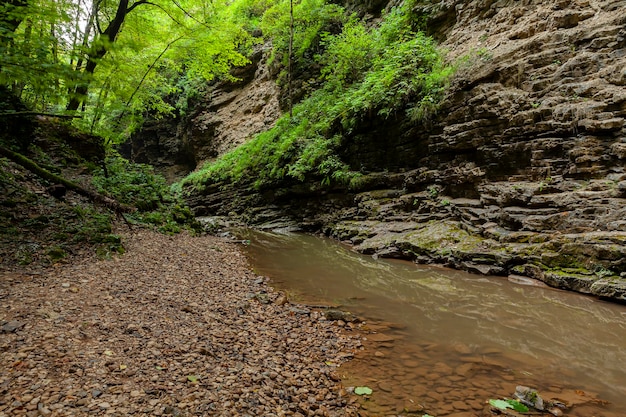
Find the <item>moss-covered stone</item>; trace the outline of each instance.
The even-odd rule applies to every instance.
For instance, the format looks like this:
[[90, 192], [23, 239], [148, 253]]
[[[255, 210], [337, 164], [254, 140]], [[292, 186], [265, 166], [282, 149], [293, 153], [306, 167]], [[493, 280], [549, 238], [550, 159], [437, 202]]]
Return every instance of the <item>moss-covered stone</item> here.
[[46, 251], [46, 254], [51, 262], [54, 263], [59, 261], [67, 257], [67, 253], [62, 247], [58, 246], [53, 246]]

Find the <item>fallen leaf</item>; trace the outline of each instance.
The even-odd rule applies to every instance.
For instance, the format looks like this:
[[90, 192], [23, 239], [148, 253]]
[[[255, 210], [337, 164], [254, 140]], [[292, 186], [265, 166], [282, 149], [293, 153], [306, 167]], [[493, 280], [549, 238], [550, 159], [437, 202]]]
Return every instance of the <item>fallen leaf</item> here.
[[119, 365], [120, 370], [124, 370], [127, 369], [127, 365], [121, 364], [120, 363], [120, 367]]
[[106, 350], [102, 353], [107, 356], [112, 356], [113, 354], [114, 353], [110, 350]]
[[529, 408], [525, 405], [520, 402], [520, 401], [513, 399], [506, 399], [505, 401], [512, 407], [514, 411], [520, 412], [524, 413], [529, 411]]
[[499, 400], [489, 399], [489, 404], [501, 410], [512, 409], [514, 409], [512, 405], [506, 401], [498, 399]]
[[374, 391], [370, 388], [365, 386], [361, 386], [359, 387], [355, 387], [354, 392], [355, 394], [360, 395], [371, 395], [373, 392]]
[[188, 377], [187, 375], [187, 380], [193, 383], [193, 382], [197, 382], [198, 378], [198, 376], [194, 375], [189, 375]]

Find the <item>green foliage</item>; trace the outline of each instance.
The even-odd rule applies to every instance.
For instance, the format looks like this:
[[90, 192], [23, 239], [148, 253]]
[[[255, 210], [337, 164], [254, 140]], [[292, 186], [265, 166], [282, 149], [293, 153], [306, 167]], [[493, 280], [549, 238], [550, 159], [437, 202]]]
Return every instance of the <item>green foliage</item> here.
[[517, 400], [511, 399], [490, 399], [489, 402], [490, 405], [501, 410], [511, 409], [515, 411], [524, 413], [529, 411], [529, 408]]
[[[247, 64], [254, 39], [246, 29], [243, 18], [234, 12], [257, 9], [263, 11], [271, 5], [261, 6], [262, 1], [192, 0], [156, 0], [139, 5], [126, 15], [120, 32], [113, 41], [94, 35], [95, 28], [86, 26], [92, 2], [29, 0], [27, 6], [14, 7], [6, 2], [0, 6], [0, 84], [9, 88], [32, 109], [49, 112], [62, 112], [68, 103], [70, 91], [79, 86], [88, 86], [88, 94], [81, 109], [83, 117], [72, 122], [83, 130], [104, 136], [109, 142], [121, 142], [142, 123], [146, 113], [159, 117], [175, 113], [178, 100], [171, 97], [189, 93], [180, 89], [179, 80], [183, 76], [193, 83], [206, 82], [218, 77], [227, 78], [232, 67]], [[116, 14], [119, 1], [95, 2], [98, 26], [104, 30]], [[96, 66], [92, 73], [84, 69], [89, 55]], [[7, 25], [13, 17], [18, 26]]]
[[[352, 16], [338, 34], [323, 33], [319, 35], [322, 50], [315, 59], [321, 67], [321, 79], [323, 86], [293, 108], [293, 117], [283, 116], [272, 129], [259, 135], [253, 140], [189, 176], [181, 184], [201, 188], [207, 183], [226, 181], [254, 181], [258, 187], [268, 186], [282, 179], [302, 181], [306, 179], [318, 179], [322, 185], [358, 183], [359, 174], [353, 171], [339, 157], [340, 150], [350, 139], [351, 134], [365, 118], [378, 117], [384, 119], [394, 115], [405, 115], [415, 122], [427, 120], [437, 108], [454, 67], [444, 64], [443, 59], [433, 40], [421, 32], [413, 31], [414, 22], [410, 10], [413, 2], [408, 2], [406, 6], [395, 9], [387, 15], [379, 28], [370, 29]], [[269, 22], [285, 3], [281, 3], [265, 12], [264, 22]], [[311, 46], [312, 31], [302, 47], [298, 49], [302, 55]], [[281, 24], [274, 28], [280, 46]], [[318, 0], [310, 0], [301, 4], [309, 7]], [[300, 14], [300, 19], [307, 22], [310, 18]]]
[[102, 212], [91, 206], [76, 205], [73, 209], [73, 213], [68, 216], [70, 220], [62, 231], [71, 237], [72, 242], [77, 243], [83, 242], [90, 243], [102, 243], [112, 231], [111, 216], [109, 212]]
[[328, 33], [322, 34], [322, 43], [326, 48], [325, 53], [319, 56], [318, 60], [323, 66], [321, 73], [322, 77], [327, 83], [326, 88], [343, 88], [357, 82], [361, 82], [366, 73], [371, 67], [372, 61], [380, 54], [383, 44], [379, 35], [376, 31], [370, 32], [366, 27], [353, 17], [343, 28], [341, 33], [333, 36]]
[[[13, 7], [7, 2], [0, 5], [0, 73], [0, 84], [7, 86], [31, 108], [44, 111], [55, 108], [65, 97], [63, 86], [75, 75], [69, 60], [61, 59], [64, 54], [68, 56], [68, 40], [72, 20], [69, 1], [52, 2], [44, 0], [32, 0], [22, 7]], [[21, 22], [14, 31], [7, 30], [3, 24], [7, 11], [17, 21]]]
[[112, 157], [106, 159], [107, 174], [100, 168], [94, 175], [92, 181], [98, 192], [109, 195], [121, 203], [136, 207], [139, 211], [127, 216], [136, 222], [156, 226], [159, 231], [167, 233], [177, 233], [184, 227], [193, 230], [197, 230], [197, 225], [189, 208], [180, 200], [171, 193], [163, 177], [154, 173], [153, 168], [148, 165], [131, 163], [123, 158], [119, 157]]
[[[343, 8], [335, 4], [329, 3], [324, 0], [302, 0], [298, 2], [294, 1], [294, 55], [296, 65], [305, 65], [312, 62], [314, 55], [322, 51], [316, 48], [319, 44], [323, 31], [332, 32], [334, 27], [336, 32], [346, 19]], [[269, 37], [273, 41], [274, 52], [286, 67], [288, 60], [288, 52], [290, 20], [290, 0], [279, 0], [263, 14], [261, 26], [264, 36]]]

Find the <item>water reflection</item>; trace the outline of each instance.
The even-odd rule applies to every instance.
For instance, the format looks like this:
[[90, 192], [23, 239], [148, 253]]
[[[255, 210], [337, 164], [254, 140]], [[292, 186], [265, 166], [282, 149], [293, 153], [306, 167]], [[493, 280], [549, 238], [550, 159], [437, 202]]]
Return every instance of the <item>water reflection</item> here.
[[355, 314], [370, 318], [398, 323], [404, 327], [403, 334], [406, 343], [421, 344], [430, 343], [445, 347], [448, 362], [462, 361], [454, 347], [461, 345], [474, 350], [502, 352], [506, 360], [515, 361], [530, 373], [549, 379], [552, 384], [584, 387], [597, 393], [620, 409], [626, 409], [626, 307], [567, 292], [516, 283], [500, 277], [483, 277], [456, 271], [420, 266], [404, 262], [375, 260], [355, 253], [337, 242], [305, 235], [247, 232], [251, 241], [249, 255], [257, 272], [271, 277], [274, 282], [308, 298], [340, 304]]

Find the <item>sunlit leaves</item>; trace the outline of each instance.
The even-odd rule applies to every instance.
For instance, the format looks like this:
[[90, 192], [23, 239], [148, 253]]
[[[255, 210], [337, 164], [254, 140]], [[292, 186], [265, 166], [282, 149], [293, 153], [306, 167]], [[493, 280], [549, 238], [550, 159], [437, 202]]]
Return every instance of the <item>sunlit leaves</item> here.
[[32, 0], [22, 7], [14, 7], [10, 10], [6, 10], [8, 2], [2, 4], [3, 11], [9, 11], [11, 16], [2, 16], [12, 18], [20, 24], [11, 32], [5, 25], [0, 44], [0, 83], [11, 87], [13, 92], [21, 96], [27, 104], [34, 108], [45, 109], [55, 104], [63, 95], [61, 88], [72, 73], [69, 63], [65, 58], [70, 52], [72, 40], [72, 20], [69, 11], [76, 7], [71, 1]]
[[522, 412], [528, 412], [529, 408], [517, 400], [509, 399], [490, 399], [489, 404], [494, 407], [501, 410], [511, 409], [515, 411]]
[[[31, 0], [28, 7], [12, 8], [10, 12], [16, 14], [17, 28], [14, 32], [0, 23], [0, 83], [8, 86], [33, 109], [62, 111], [68, 101], [68, 92], [81, 85], [88, 86], [88, 96], [82, 99], [83, 118], [74, 122], [82, 128], [115, 140], [123, 138], [139, 124], [146, 112], [158, 117], [172, 112], [177, 101], [170, 98], [180, 92], [180, 78], [190, 80], [188, 85], [197, 84], [191, 80], [211, 80], [217, 77], [229, 77], [229, 71], [234, 66], [245, 65], [253, 42], [251, 35], [245, 31], [226, 0], [152, 0], [134, 7], [136, 2], [128, 1], [129, 8], [118, 35], [109, 39], [96, 33], [105, 30], [114, 18], [121, 0], [103, 0], [97, 3], [93, 27], [87, 25], [93, 3], [86, 0]], [[96, 70], [84, 72], [88, 57]], [[6, 2], [0, 7], [6, 9]]]
[[[345, 19], [344, 9], [339, 6], [322, 0], [302, 0], [294, 4], [294, 54], [297, 63], [302, 63], [305, 54], [315, 54], [321, 51], [310, 51], [311, 47], [318, 41], [323, 31], [334, 27], [336, 30], [340, 28]], [[264, 35], [272, 39], [276, 52], [286, 64], [286, 55], [289, 36], [289, 0], [280, 0], [264, 13], [261, 25]]]

